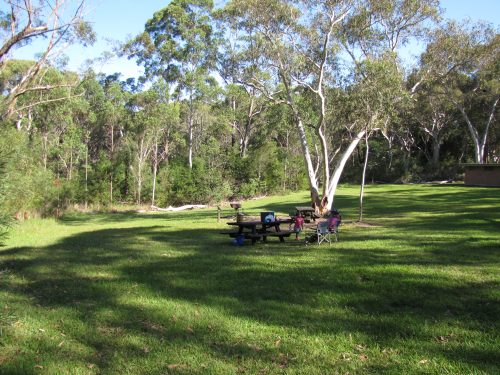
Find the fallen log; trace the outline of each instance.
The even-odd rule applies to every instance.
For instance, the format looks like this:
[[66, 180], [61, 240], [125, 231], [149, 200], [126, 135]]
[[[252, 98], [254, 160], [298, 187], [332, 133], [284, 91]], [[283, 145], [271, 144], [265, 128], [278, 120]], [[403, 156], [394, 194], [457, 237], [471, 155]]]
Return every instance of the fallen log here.
[[206, 205], [183, 205], [185, 206], [175, 207], [170, 206], [166, 208], [162, 208], [155, 206], [151, 206], [152, 211], [153, 210], [160, 211], [168, 211], [172, 212], [186, 210], [199, 209], [209, 207]]

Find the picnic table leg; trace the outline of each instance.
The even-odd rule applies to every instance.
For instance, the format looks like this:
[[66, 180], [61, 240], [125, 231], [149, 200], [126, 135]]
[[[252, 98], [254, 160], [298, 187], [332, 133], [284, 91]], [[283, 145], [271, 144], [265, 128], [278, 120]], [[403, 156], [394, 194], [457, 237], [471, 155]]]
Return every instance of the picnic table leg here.
[[[243, 226], [239, 226], [238, 235], [243, 235], [244, 233], [244, 228]], [[256, 239], [254, 238], [252, 238], [252, 245], [255, 244]], [[252, 233], [254, 233], [254, 230], [252, 230]]]
[[254, 235], [252, 238], [252, 244], [253, 246], [256, 242], [257, 240], [257, 236], [256, 238], [255, 236], [257, 233], [256, 225], [254, 226], [252, 226], [252, 235]]
[[[275, 227], [276, 232], [278, 232], [279, 234], [280, 230], [280, 225], [281, 224], [277, 223], [276, 222]], [[284, 242], [284, 238], [283, 236], [279, 236], [280, 242]]]
[[[265, 234], [267, 230], [266, 225], [264, 222], [262, 225], [262, 233]], [[267, 236], [263, 235], [263, 242], [267, 242]]]

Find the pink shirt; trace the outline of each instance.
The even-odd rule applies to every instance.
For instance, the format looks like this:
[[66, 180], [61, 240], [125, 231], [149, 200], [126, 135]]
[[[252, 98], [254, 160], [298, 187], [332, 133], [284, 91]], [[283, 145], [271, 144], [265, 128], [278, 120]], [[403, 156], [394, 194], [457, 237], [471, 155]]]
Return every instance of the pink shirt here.
[[328, 220], [328, 226], [329, 230], [332, 230], [336, 229], [337, 224], [338, 226], [339, 218], [337, 217], [330, 217]]
[[294, 218], [294, 230], [301, 229], [302, 229], [304, 223], [304, 219], [302, 217], [298, 216]]

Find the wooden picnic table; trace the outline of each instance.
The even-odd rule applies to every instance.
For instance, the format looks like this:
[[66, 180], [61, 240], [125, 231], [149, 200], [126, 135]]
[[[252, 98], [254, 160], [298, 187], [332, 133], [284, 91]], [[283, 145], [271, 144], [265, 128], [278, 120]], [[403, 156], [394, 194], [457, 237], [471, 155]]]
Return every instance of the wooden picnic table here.
[[299, 206], [295, 207], [298, 213], [302, 216], [307, 219], [311, 219], [314, 221], [315, 221], [317, 220], [315, 219], [320, 217], [315, 213], [315, 209], [309, 206]]
[[[293, 219], [279, 219], [271, 222], [251, 221], [227, 222], [227, 225], [234, 226], [238, 226], [238, 230], [229, 232], [220, 232], [223, 234], [227, 234], [232, 237], [245, 236], [245, 239], [251, 239], [253, 245], [259, 239], [266, 241], [268, 236], [279, 236], [280, 242], [284, 242], [284, 237], [288, 237], [294, 231], [288, 230], [281, 230], [280, 225], [283, 224], [289, 224], [293, 223]], [[270, 228], [274, 228], [274, 231], [269, 231]]]

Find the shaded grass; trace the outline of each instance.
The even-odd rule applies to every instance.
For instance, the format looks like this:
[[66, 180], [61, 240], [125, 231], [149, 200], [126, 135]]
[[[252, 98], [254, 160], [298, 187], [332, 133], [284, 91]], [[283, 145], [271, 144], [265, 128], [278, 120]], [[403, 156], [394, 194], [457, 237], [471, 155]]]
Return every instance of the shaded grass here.
[[[341, 241], [330, 246], [307, 246], [290, 240], [282, 244], [276, 239], [253, 246], [233, 247], [227, 238], [217, 233], [227, 225], [216, 222], [214, 209], [179, 213], [72, 215], [59, 220], [32, 220], [17, 227], [6, 247], [0, 251], [0, 373], [112, 373], [121, 374], [266, 373], [309, 374], [380, 373], [491, 374], [499, 372], [500, 344], [498, 317], [500, 313], [499, 263], [500, 223], [500, 190], [458, 186], [414, 186], [372, 186], [368, 187], [366, 217], [373, 227], [342, 226]], [[255, 215], [267, 209], [286, 215], [294, 206], [307, 204], [307, 192], [246, 202], [243, 211]], [[356, 218], [357, 188], [342, 187], [336, 201], [345, 221]]]

